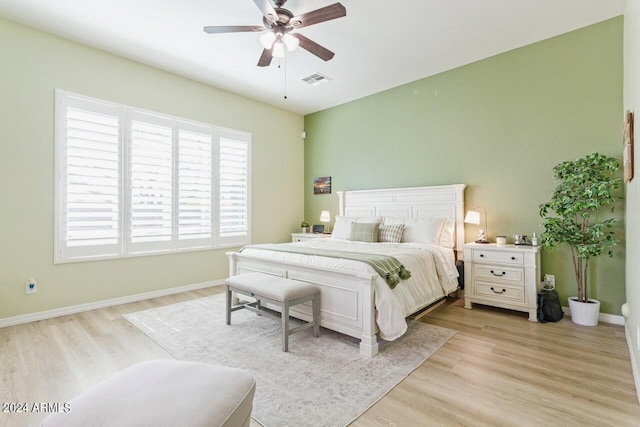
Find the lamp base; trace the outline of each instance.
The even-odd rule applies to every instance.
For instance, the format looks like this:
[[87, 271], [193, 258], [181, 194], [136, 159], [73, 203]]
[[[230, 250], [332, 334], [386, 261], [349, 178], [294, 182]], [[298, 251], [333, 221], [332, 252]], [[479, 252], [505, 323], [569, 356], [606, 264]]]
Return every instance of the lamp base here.
[[482, 244], [488, 244], [491, 243], [487, 240], [476, 240], [475, 243]]

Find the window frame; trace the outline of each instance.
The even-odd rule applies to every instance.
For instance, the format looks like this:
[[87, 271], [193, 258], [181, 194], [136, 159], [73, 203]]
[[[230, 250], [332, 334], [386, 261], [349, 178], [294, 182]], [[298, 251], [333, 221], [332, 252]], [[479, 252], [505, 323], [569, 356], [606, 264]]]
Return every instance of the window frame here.
[[[239, 246], [251, 243], [251, 133], [195, 121], [56, 89], [55, 94], [55, 113], [54, 154], [55, 158], [54, 209], [54, 264], [113, 259], [208, 250]], [[118, 182], [118, 243], [111, 245], [93, 245], [75, 247], [67, 245], [67, 127], [66, 121], [68, 108], [83, 108], [89, 112], [103, 111], [118, 118], [119, 147]], [[172, 135], [171, 240], [163, 242], [132, 243], [131, 153], [132, 141], [131, 123], [133, 119], [156, 118], [159, 123], [170, 123]], [[179, 196], [180, 130], [209, 136], [211, 143], [211, 196], [209, 237], [181, 239], [179, 224], [181, 210]], [[246, 229], [244, 234], [231, 239], [220, 236], [220, 178], [221, 174], [220, 155], [220, 142], [222, 138], [235, 140], [246, 146]]]

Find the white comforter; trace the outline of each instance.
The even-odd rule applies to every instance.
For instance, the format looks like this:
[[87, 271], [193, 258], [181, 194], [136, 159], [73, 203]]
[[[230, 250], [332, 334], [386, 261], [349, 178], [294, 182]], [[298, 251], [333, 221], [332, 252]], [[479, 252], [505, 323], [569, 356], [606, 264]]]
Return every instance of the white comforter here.
[[456, 290], [458, 285], [457, 280], [458, 274], [456, 269], [453, 250], [434, 245], [414, 243], [365, 243], [329, 238], [324, 238], [296, 243], [296, 245], [334, 250], [381, 254], [396, 257], [411, 273], [411, 278], [402, 281], [392, 290], [373, 268], [362, 262], [336, 258], [263, 250], [249, 246], [243, 250], [243, 254], [267, 258], [357, 272], [373, 273], [377, 276], [374, 281], [375, 291], [376, 319], [381, 338], [390, 341], [402, 336], [407, 330], [406, 317], [429, 304]]

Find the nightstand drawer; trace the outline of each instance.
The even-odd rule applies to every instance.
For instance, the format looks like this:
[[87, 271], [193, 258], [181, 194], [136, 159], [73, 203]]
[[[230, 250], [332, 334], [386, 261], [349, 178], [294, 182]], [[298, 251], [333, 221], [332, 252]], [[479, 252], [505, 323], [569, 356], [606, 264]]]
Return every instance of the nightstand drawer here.
[[475, 282], [475, 295], [479, 297], [489, 297], [495, 300], [503, 300], [511, 302], [519, 302], [524, 303], [525, 301], [524, 286], [500, 284], [479, 282]]
[[475, 278], [482, 280], [486, 280], [494, 282], [507, 282], [511, 283], [524, 284], [525, 279], [524, 274], [524, 270], [521, 268], [517, 268], [479, 264], [475, 264]]
[[474, 262], [479, 263], [493, 262], [494, 263], [501, 263], [519, 265], [524, 265], [524, 254], [511, 251], [507, 252], [493, 251], [484, 251], [479, 249], [473, 251]]
[[291, 234], [292, 240], [292, 242], [305, 242], [313, 239], [322, 238], [330, 238], [332, 234], [324, 233], [293, 233]]

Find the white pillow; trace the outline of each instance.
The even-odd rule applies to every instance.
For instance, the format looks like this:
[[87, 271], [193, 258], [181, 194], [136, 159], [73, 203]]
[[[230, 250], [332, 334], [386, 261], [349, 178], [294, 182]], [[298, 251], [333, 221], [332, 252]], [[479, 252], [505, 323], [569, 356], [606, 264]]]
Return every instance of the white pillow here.
[[385, 217], [384, 218], [384, 225], [403, 224], [405, 224], [406, 217], [392, 216], [387, 216]]
[[[448, 248], [455, 248], [455, 221], [443, 218], [424, 218], [418, 219], [395, 216], [386, 216], [384, 219], [384, 225], [403, 224], [406, 225], [402, 242], [412, 242], [436, 244]], [[440, 231], [437, 230], [440, 226]], [[407, 235], [407, 229], [409, 230]]]
[[356, 221], [356, 218], [350, 216], [346, 216], [336, 215], [336, 221], [333, 227], [333, 231], [331, 234], [331, 239], [339, 239], [348, 240], [351, 235], [351, 223]]
[[448, 248], [455, 248], [455, 226], [456, 224], [454, 220], [447, 219], [442, 229], [439, 240], [441, 246]]
[[407, 218], [405, 221], [405, 226], [402, 241], [405, 242], [413, 242], [439, 245], [441, 233], [446, 220], [442, 218], [426, 219]]

